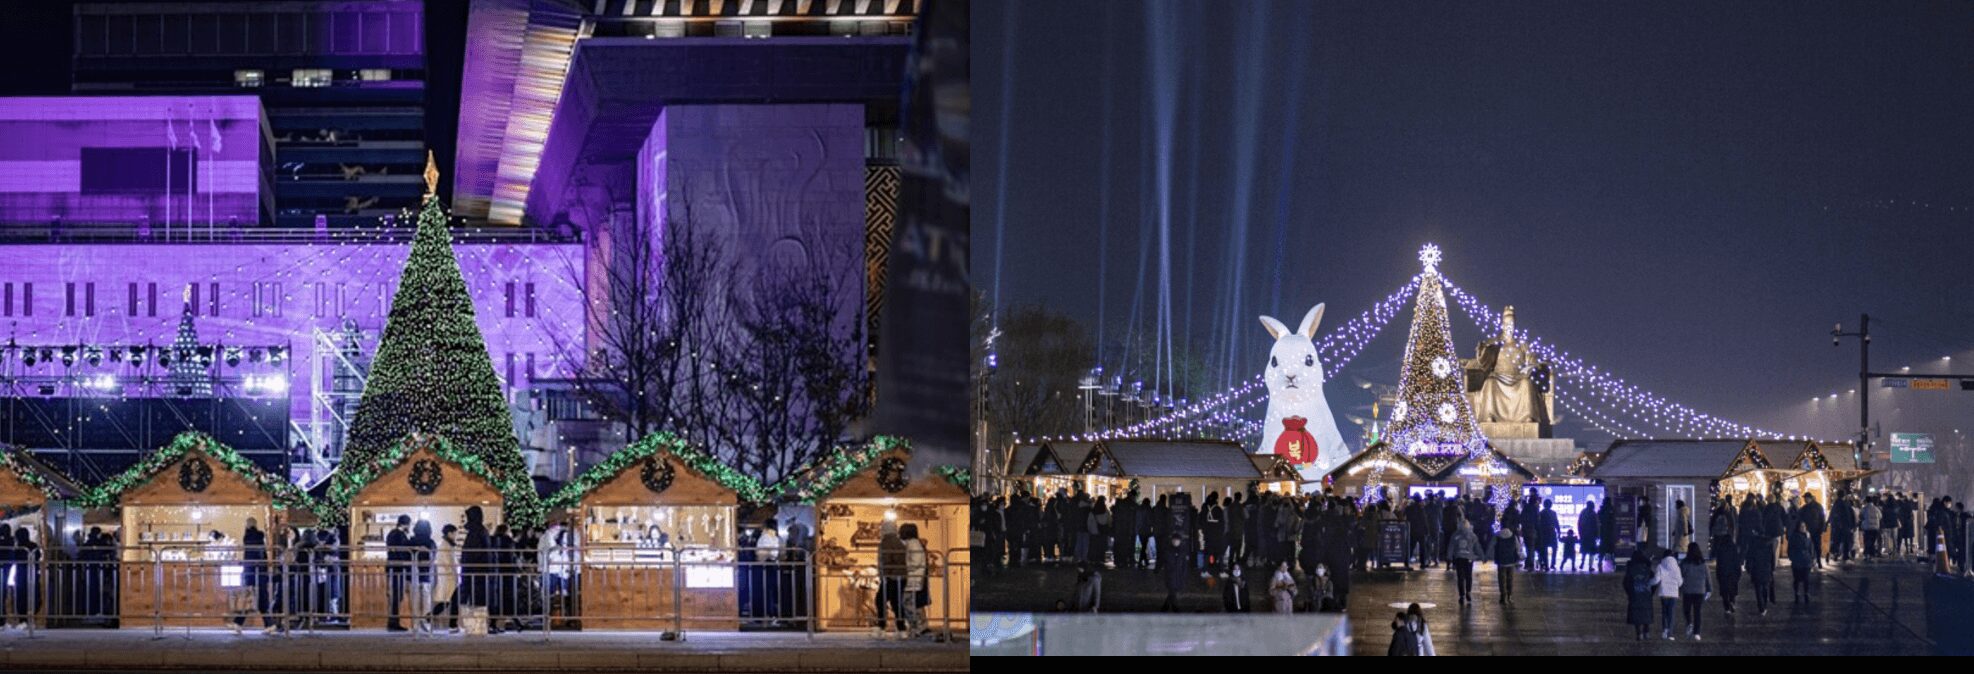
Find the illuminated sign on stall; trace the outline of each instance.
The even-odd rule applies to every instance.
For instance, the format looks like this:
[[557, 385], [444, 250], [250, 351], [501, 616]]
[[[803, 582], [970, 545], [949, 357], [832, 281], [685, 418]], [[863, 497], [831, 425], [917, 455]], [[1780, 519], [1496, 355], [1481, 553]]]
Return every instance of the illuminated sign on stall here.
[[1605, 504], [1604, 487], [1600, 485], [1557, 485], [1538, 484], [1527, 486], [1527, 489], [1533, 489], [1541, 498], [1552, 502], [1554, 510], [1557, 514], [1559, 528], [1564, 532], [1576, 531], [1578, 518], [1587, 504], [1594, 501], [1601, 507]]

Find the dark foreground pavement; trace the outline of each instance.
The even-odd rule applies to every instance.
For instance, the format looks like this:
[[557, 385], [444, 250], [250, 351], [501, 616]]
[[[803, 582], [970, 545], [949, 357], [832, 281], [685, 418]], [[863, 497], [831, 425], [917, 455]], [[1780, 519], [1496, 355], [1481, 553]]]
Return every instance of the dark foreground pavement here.
[[[1620, 575], [1613, 573], [1516, 573], [1514, 608], [1499, 606], [1492, 563], [1476, 568], [1473, 607], [1458, 606], [1453, 574], [1442, 568], [1406, 572], [1397, 570], [1354, 575], [1349, 614], [1355, 654], [1383, 654], [1390, 641], [1390, 620], [1409, 603], [1423, 604], [1440, 655], [1927, 655], [1936, 651], [1926, 638], [1924, 586], [1930, 567], [1918, 563], [1888, 562], [1835, 567], [1815, 574], [1810, 604], [1791, 604], [1787, 566], [1777, 573], [1777, 594], [1783, 601], [1765, 616], [1756, 614], [1752, 590], [1744, 576], [1735, 616], [1726, 616], [1718, 591], [1704, 608], [1702, 641], [1687, 639], [1683, 627], [1675, 628], [1676, 641], [1659, 640], [1656, 610], [1651, 640], [1639, 642], [1626, 622]], [[1075, 578], [1073, 569], [1031, 567], [976, 577], [973, 606], [980, 611], [1049, 611], [1056, 600], [1070, 598]], [[1165, 598], [1161, 583], [1149, 571], [1111, 570], [1104, 575], [1105, 612], [1156, 612]], [[1182, 609], [1193, 612], [1219, 612], [1221, 604], [1219, 580], [1194, 580], [1180, 598]], [[1265, 576], [1255, 569], [1255, 605], [1265, 608]]]
[[655, 633], [558, 633], [549, 638], [522, 634], [469, 638], [454, 635], [415, 639], [398, 633], [322, 633], [287, 637], [235, 636], [225, 630], [177, 630], [157, 639], [150, 630], [43, 630], [31, 638], [21, 631], [0, 632], [0, 671], [216, 671], [521, 672], [554, 671], [575, 672], [686, 671], [705, 672], [968, 671], [969, 659], [965, 644], [879, 640], [867, 635], [825, 634], [810, 638], [805, 635], [692, 633], [684, 642], [662, 642]]

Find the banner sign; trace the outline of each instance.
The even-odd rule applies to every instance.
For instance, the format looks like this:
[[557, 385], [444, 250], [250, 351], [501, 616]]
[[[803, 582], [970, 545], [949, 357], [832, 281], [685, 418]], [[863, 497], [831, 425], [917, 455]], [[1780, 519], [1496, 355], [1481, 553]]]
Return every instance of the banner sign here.
[[1912, 380], [1911, 388], [1917, 390], [1932, 390], [1943, 391], [1950, 390], [1950, 380], [1944, 379], [1936, 379], [1916, 378]]
[[1407, 562], [1408, 552], [1409, 524], [1402, 521], [1382, 521], [1379, 526], [1377, 554], [1380, 565], [1395, 563], [1403, 564]]
[[1906, 378], [1886, 378], [1882, 380], [1882, 388], [1901, 389], [1909, 388], [1911, 380]]
[[1621, 493], [1613, 496], [1607, 505], [1618, 509], [1615, 518], [1617, 533], [1615, 552], [1619, 559], [1630, 557], [1635, 547], [1637, 539], [1638, 495]]

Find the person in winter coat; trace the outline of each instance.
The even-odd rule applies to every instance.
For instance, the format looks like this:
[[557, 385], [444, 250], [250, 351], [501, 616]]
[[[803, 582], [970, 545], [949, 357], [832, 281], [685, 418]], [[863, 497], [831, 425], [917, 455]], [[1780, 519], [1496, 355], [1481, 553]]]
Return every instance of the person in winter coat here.
[[1708, 528], [1710, 537], [1710, 546], [1717, 552], [1720, 547], [1735, 545], [1735, 530], [1737, 526], [1737, 514], [1732, 505], [1731, 499], [1722, 499], [1709, 518]]
[[1826, 514], [1822, 505], [1818, 502], [1813, 494], [1805, 494], [1803, 506], [1797, 511], [1797, 521], [1803, 525], [1807, 534], [1813, 568], [1823, 568], [1824, 553], [1823, 546], [1823, 535], [1826, 528]]
[[1553, 571], [1556, 567], [1556, 556], [1555, 549], [1559, 544], [1561, 528], [1559, 515], [1553, 510], [1553, 502], [1545, 498], [1542, 502], [1542, 508], [1537, 517], [1536, 547], [1540, 557], [1539, 568], [1544, 571]]
[[1654, 582], [1662, 610], [1662, 636], [1667, 640], [1674, 640], [1672, 629], [1674, 618], [1674, 610], [1684, 583], [1684, 577], [1677, 556], [1668, 551], [1661, 558], [1656, 566]]
[[1705, 600], [1712, 594], [1712, 582], [1709, 576], [1705, 558], [1698, 543], [1689, 543], [1686, 558], [1680, 562], [1679, 569], [1682, 576], [1682, 584], [1679, 590], [1684, 618], [1688, 628], [1689, 636], [1695, 640], [1700, 640], [1701, 616]]
[[1787, 539], [1789, 557], [1792, 564], [1792, 600], [1799, 603], [1809, 603], [1810, 579], [1816, 559], [1812, 546], [1810, 536], [1804, 523], [1799, 523], [1791, 528]]
[[1101, 568], [1086, 562], [1079, 564], [1077, 582], [1072, 607], [1072, 611], [1079, 612], [1096, 613], [1101, 611], [1102, 583]]
[[1627, 623], [1635, 627], [1637, 640], [1644, 641], [1652, 621], [1653, 608], [1652, 603], [1656, 581], [1656, 572], [1647, 552], [1642, 548], [1635, 548], [1632, 557], [1625, 567], [1622, 585], [1627, 601]]
[[1429, 627], [1419, 604], [1414, 603], [1410, 605], [1406, 611], [1397, 615], [1393, 623], [1394, 636], [1392, 644], [1388, 650], [1388, 656], [1436, 656]]
[[1858, 523], [1858, 514], [1851, 498], [1839, 496], [1834, 502], [1830, 510], [1829, 521], [1831, 544], [1829, 555], [1832, 560], [1850, 561], [1855, 550], [1854, 539]]
[[1283, 562], [1278, 564], [1269, 586], [1269, 594], [1273, 604], [1273, 612], [1280, 614], [1293, 613], [1297, 586], [1287, 562]]
[[1251, 597], [1249, 584], [1245, 578], [1241, 565], [1233, 564], [1230, 569], [1228, 578], [1223, 582], [1223, 610], [1228, 613], [1245, 613], [1251, 611]]
[[1878, 557], [1880, 550], [1880, 539], [1883, 517], [1883, 510], [1879, 505], [1876, 496], [1866, 499], [1859, 518], [1863, 537], [1863, 557], [1868, 559]]
[[1732, 544], [1716, 546], [1714, 549], [1717, 586], [1722, 595], [1725, 613], [1731, 615], [1736, 613], [1735, 602], [1742, 573], [1742, 556], [1738, 547]]
[[1181, 536], [1175, 535], [1160, 541], [1160, 551], [1159, 572], [1163, 576], [1168, 593], [1160, 611], [1167, 612], [1179, 612], [1177, 593], [1184, 589], [1191, 572], [1191, 559]]
[[1496, 566], [1498, 587], [1500, 594], [1499, 602], [1505, 606], [1512, 606], [1513, 576], [1516, 564], [1521, 560], [1516, 534], [1513, 529], [1504, 527], [1497, 532], [1493, 544], [1493, 560]]
[[1577, 521], [1577, 530], [1581, 539], [1581, 547], [1584, 560], [1593, 571], [1602, 572], [1602, 559], [1600, 555], [1601, 516], [1594, 501], [1587, 501], [1585, 507], [1579, 514]]
[[1447, 547], [1447, 556], [1456, 572], [1456, 584], [1460, 605], [1471, 605], [1473, 566], [1476, 561], [1483, 558], [1482, 548], [1471, 524], [1462, 518]]
[[1767, 615], [1769, 604], [1774, 603], [1773, 582], [1773, 575], [1775, 568], [1775, 558], [1770, 548], [1765, 548], [1758, 543], [1748, 548], [1753, 554], [1746, 554], [1743, 560], [1749, 580], [1756, 595], [1759, 615]]
[[1682, 499], [1675, 502], [1674, 511], [1674, 520], [1670, 527], [1674, 538], [1671, 547], [1675, 550], [1682, 550], [1687, 548], [1692, 541], [1692, 520], [1690, 507]]

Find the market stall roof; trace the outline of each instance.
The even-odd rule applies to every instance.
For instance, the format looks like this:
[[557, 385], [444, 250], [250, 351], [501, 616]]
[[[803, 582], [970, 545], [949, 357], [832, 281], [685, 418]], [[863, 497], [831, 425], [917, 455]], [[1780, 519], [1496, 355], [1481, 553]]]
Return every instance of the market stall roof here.
[[[1525, 465], [1495, 448], [1490, 443], [1486, 452], [1480, 455], [1526, 480], [1536, 480], [1536, 474]], [[1476, 465], [1479, 460], [1475, 457], [1462, 457], [1444, 468], [1439, 472], [1430, 476], [1431, 480], [1438, 481], [1459, 475], [1463, 468]]]
[[154, 451], [127, 470], [111, 477], [75, 500], [87, 507], [113, 507], [120, 503], [125, 493], [148, 483], [157, 473], [179, 462], [189, 454], [203, 454], [217, 461], [226, 469], [266, 495], [279, 507], [307, 511], [326, 521], [334, 520], [333, 508], [310, 497], [301, 489], [284, 478], [267, 472], [225, 444], [203, 433], [188, 431], [179, 435], [169, 444]]
[[879, 499], [903, 501], [964, 501], [969, 499], [967, 471], [955, 466], [912, 466], [913, 451], [909, 440], [892, 436], [877, 436], [861, 446], [836, 448], [784, 480], [768, 488], [768, 494], [793, 499], [806, 504], [835, 499]]
[[1347, 459], [1329, 472], [1325, 477], [1332, 480], [1349, 476], [1373, 467], [1373, 462], [1382, 460], [1387, 462], [1387, 467], [1396, 466], [1409, 472], [1418, 479], [1431, 479], [1431, 474], [1421, 465], [1409, 457], [1392, 449], [1388, 443], [1377, 442]]
[[412, 433], [391, 446], [373, 462], [367, 465], [340, 465], [332, 477], [326, 503], [333, 504], [338, 523], [356, 495], [399, 466], [418, 451], [429, 451], [438, 458], [454, 464], [472, 476], [485, 482], [504, 497], [503, 515], [524, 525], [539, 523], [542, 513], [542, 502], [529, 475], [505, 475], [478, 456], [456, 448], [446, 439], [435, 434]]
[[1752, 461], [1759, 455], [1761, 462], [1766, 463], [1766, 458], [1752, 440], [1621, 439], [1616, 441], [1603, 453], [1603, 457], [1589, 473], [1590, 477], [1600, 479], [1625, 478], [1717, 479], [1723, 472]]
[[1247, 454], [1250, 460], [1261, 474], [1264, 480], [1273, 481], [1289, 480], [1294, 481], [1301, 481], [1302, 477], [1291, 464], [1281, 457], [1273, 454]]
[[[618, 479], [635, 466], [639, 466], [649, 459], [673, 460], [699, 479], [723, 489], [733, 497], [747, 502], [760, 503], [770, 500], [766, 488], [753, 478], [732, 468], [704, 451], [669, 433], [661, 432], [649, 435], [614, 453], [570, 482], [548, 499], [548, 508], [574, 507], [601, 487]], [[661, 482], [669, 486], [671, 481], [668, 477]]]
[[[1032, 443], [1015, 445], [1006, 474], [1013, 476], [1055, 475], [1072, 474], [1074, 463], [1069, 463], [1059, 451], [1055, 443]], [[1073, 449], [1072, 445], [1087, 443], [1061, 443], [1063, 447]], [[1076, 454], [1075, 458], [1080, 459], [1084, 454]], [[1082, 452], [1087, 453], [1089, 448], [1085, 447]]]
[[[1830, 470], [1839, 472], [1856, 471], [1857, 467], [1855, 454], [1851, 443], [1843, 442], [1824, 444], [1813, 441], [1803, 441], [1801, 451], [1794, 453], [1787, 461], [1777, 463], [1795, 470]], [[1784, 456], [1779, 447], [1771, 446], [1767, 447], [1774, 457]]]
[[1100, 447], [1124, 475], [1135, 477], [1181, 477], [1246, 479], [1259, 480], [1262, 476], [1242, 446], [1236, 443], [1207, 440], [1140, 440], [1123, 439], [1104, 441]]
[[64, 501], [76, 499], [88, 491], [88, 489], [58, 468], [35, 456], [31, 451], [10, 445], [0, 444], [0, 469], [10, 473], [23, 484], [39, 492], [49, 501]]

